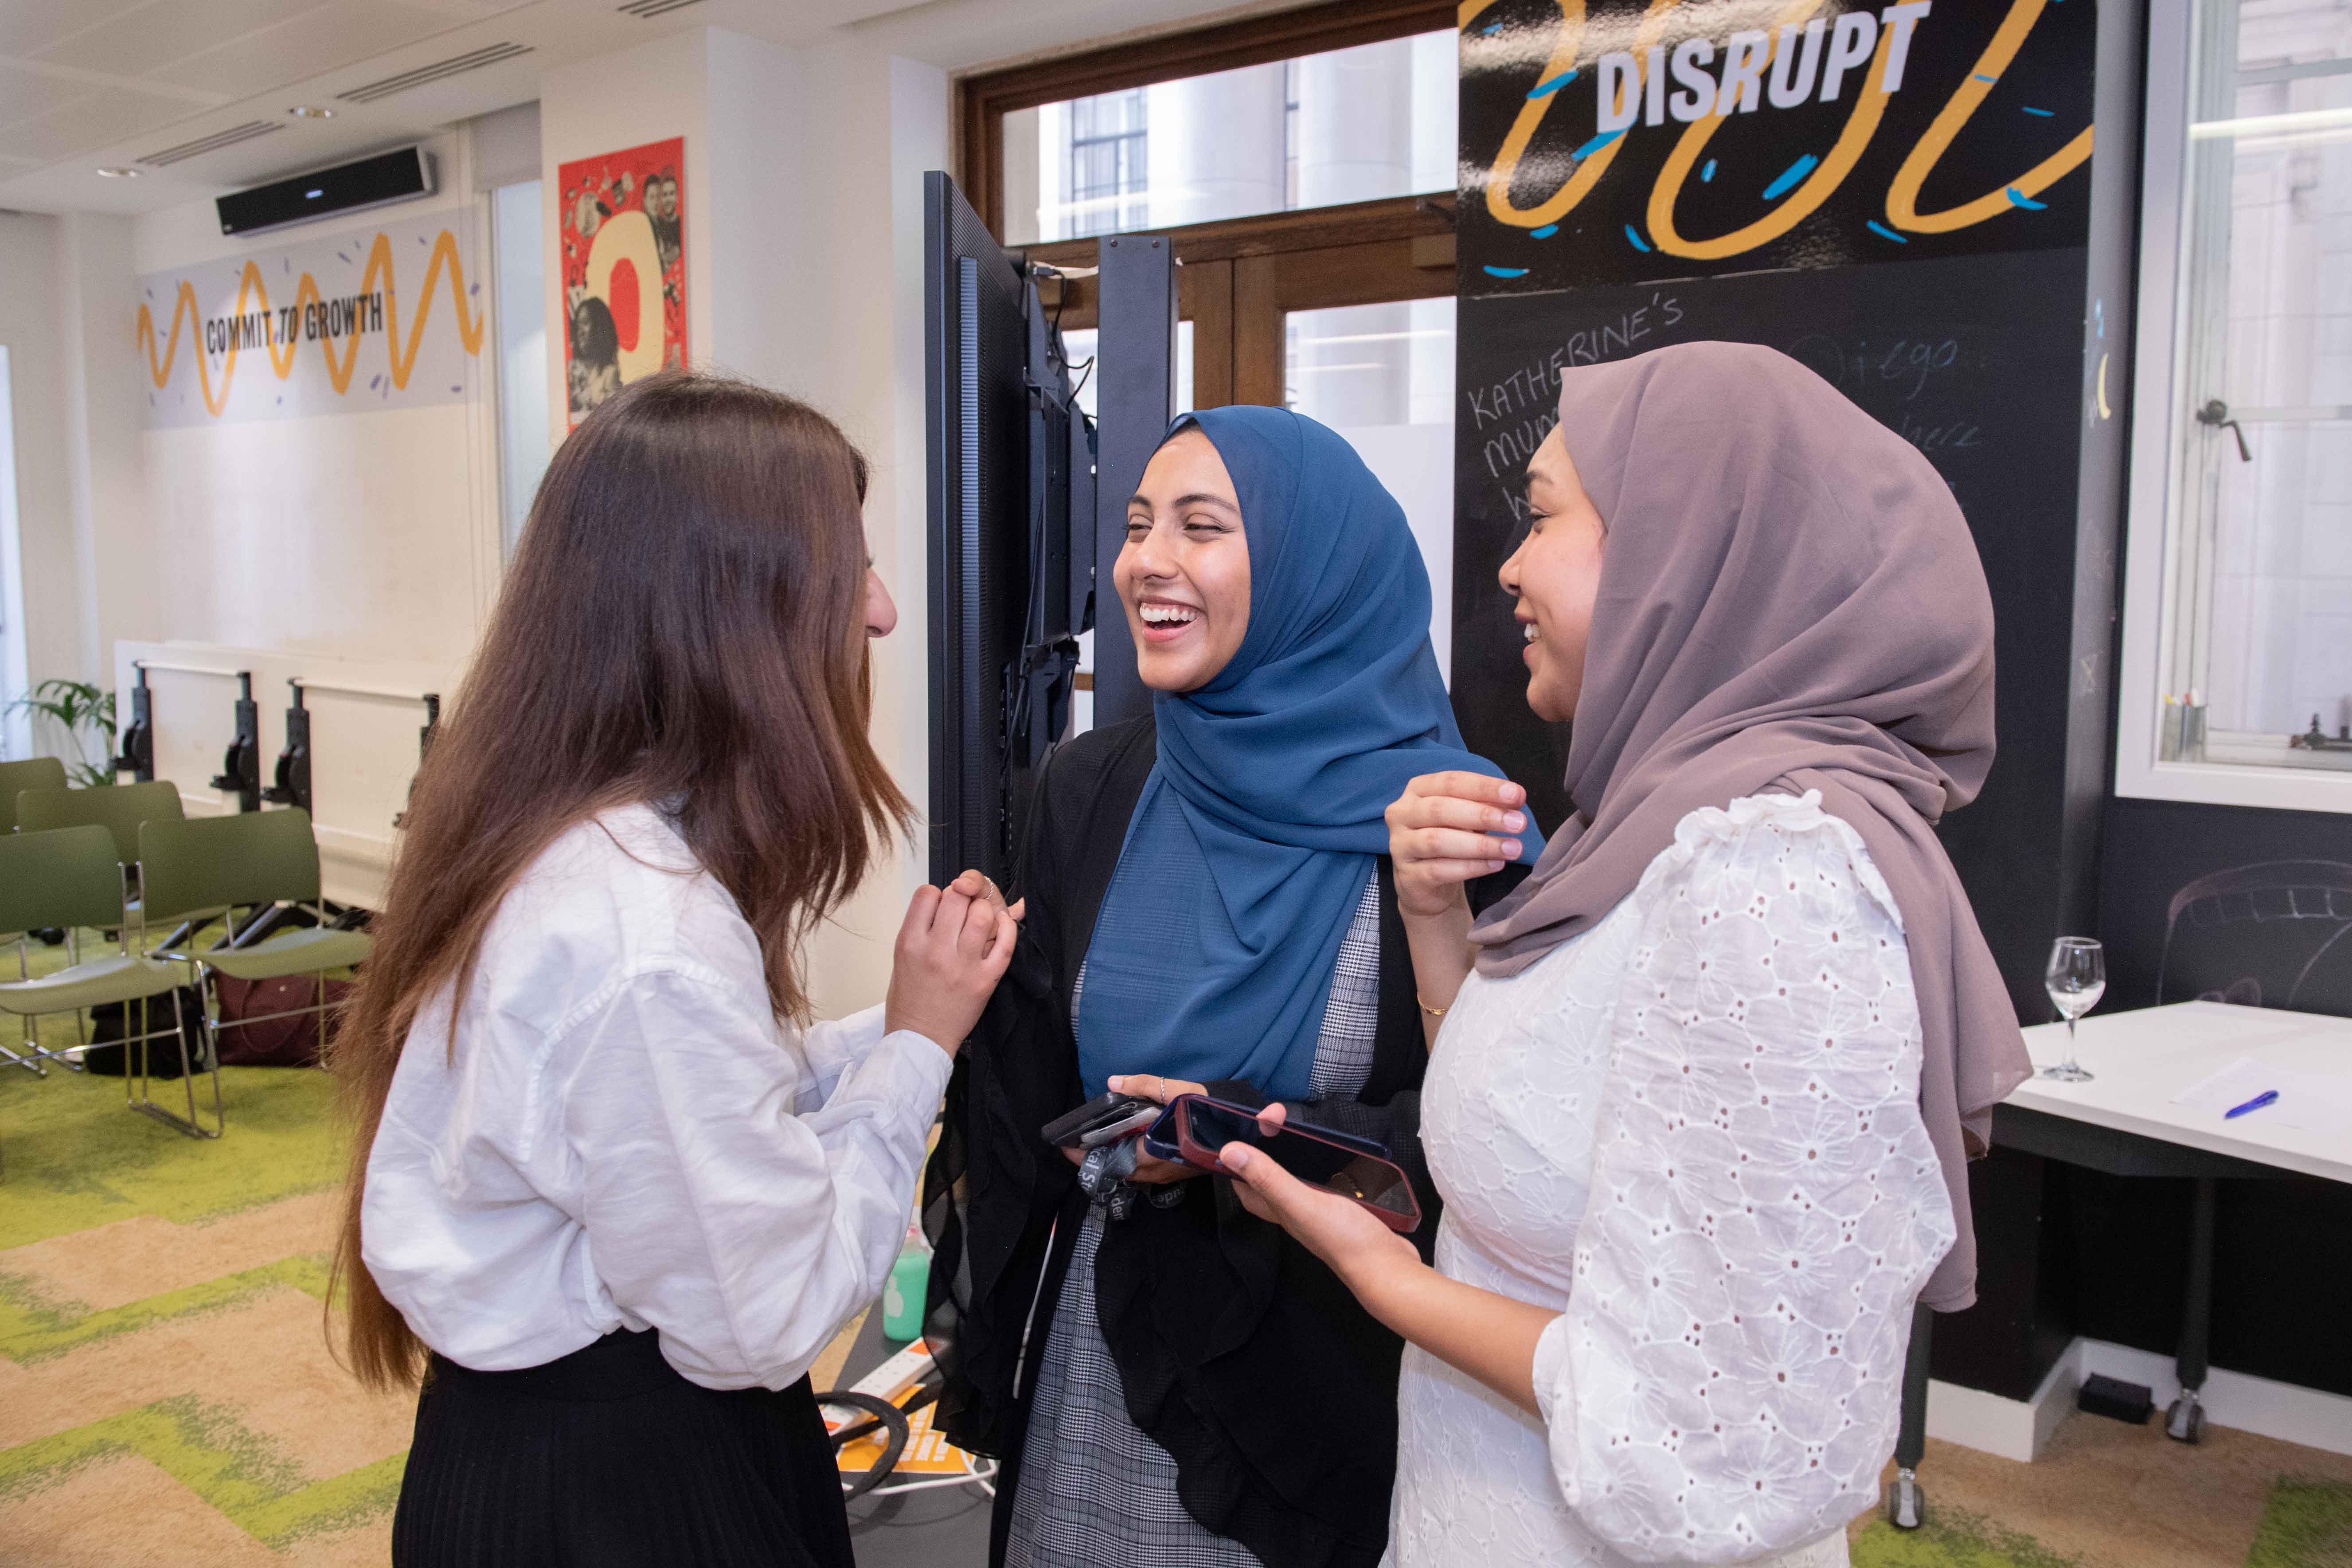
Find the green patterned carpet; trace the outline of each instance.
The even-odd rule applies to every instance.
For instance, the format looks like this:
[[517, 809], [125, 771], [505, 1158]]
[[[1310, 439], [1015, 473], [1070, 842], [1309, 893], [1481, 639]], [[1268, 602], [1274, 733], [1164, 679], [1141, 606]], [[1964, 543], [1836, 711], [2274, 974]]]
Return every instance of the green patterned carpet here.
[[[326, 1267], [342, 1161], [331, 1080], [314, 1069], [226, 1068], [220, 1077], [227, 1132], [219, 1142], [189, 1138], [125, 1109], [124, 1080], [74, 1073], [53, 1062], [47, 1079], [0, 1066], [0, 1564], [383, 1563], [413, 1405], [363, 1394], [332, 1361], [325, 1331]], [[70, 1018], [44, 1018], [42, 1034], [52, 1046], [74, 1038]], [[158, 1101], [184, 1113], [180, 1084], [158, 1082]], [[38, 968], [62, 964], [63, 951], [35, 949]], [[142, 1531], [152, 1533], [153, 1552], [129, 1550]], [[4, 1019], [0, 1041], [16, 1043], [16, 1019]]]

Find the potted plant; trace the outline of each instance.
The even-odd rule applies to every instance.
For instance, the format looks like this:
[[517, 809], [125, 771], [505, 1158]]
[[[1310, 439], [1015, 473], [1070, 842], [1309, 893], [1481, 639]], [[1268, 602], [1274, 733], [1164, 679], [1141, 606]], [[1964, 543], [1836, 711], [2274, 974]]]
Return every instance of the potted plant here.
[[[54, 679], [41, 682], [8, 704], [8, 712], [22, 711], [47, 719], [65, 733], [73, 749], [73, 755], [66, 759], [69, 778], [79, 786], [110, 785], [114, 781], [113, 761], [116, 726], [114, 694], [85, 682]], [[99, 762], [90, 761], [94, 743]]]

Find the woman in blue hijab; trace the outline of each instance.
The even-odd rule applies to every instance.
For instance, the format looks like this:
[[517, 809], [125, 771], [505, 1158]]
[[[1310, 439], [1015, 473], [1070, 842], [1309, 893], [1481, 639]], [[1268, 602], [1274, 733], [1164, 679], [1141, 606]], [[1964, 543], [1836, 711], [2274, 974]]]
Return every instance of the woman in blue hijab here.
[[[1031, 803], [1014, 890], [1029, 902], [1020, 953], [959, 1067], [927, 1189], [926, 1224], [935, 1244], [931, 1335], [949, 1373], [941, 1422], [955, 1442], [1002, 1458], [991, 1562], [1013, 1567], [1371, 1568], [1385, 1545], [1401, 1343], [1363, 1312], [1320, 1262], [1236, 1203], [1228, 1185], [1114, 1144], [1076, 1167], [1037, 1129], [1119, 1077], [1191, 1081], [1248, 1103], [1281, 1098], [1299, 1118], [1380, 1137], [1412, 1169], [1426, 1038], [1386, 853], [1385, 810], [1412, 776], [1451, 769], [1498, 772], [1463, 749], [1429, 642], [1430, 584], [1403, 512], [1344, 439], [1286, 409], [1234, 405], [1180, 417], [1145, 470], [1113, 577], [1153, 713], [1074, 738], [1050, 760]], [[1531, 858], [1541, 842], [1516, 811], [1497, 819], [1497, 856]], [[1435, 1195], [1423, 1187], [1424, 1240], [1434, 1233]]]

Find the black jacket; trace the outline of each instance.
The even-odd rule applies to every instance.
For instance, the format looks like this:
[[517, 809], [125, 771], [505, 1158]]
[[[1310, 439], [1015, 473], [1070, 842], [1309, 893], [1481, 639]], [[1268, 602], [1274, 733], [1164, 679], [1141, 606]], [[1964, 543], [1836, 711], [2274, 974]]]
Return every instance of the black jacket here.
[[[1245, 1213], [1223, 1177], [1182, 1183], [1183, 1201], [1168, 1210], [1143, 1203], [1107, 1227], [1097, 1263], [1098, 1317], [1122, 1376], [1129, 1416], [1178, 1460], [1181, 1501], [1199, 1522], [1245, 1545], [1271, 1568], [1371, 1568], [1383, 1552], [1394, 1468], [1400, 1340], [1371, 1319], [1328, 1268], [1279, 1229]], [[1026, 921], [1013, 965], [961, 1057], [948, 1090], [943, 1133], [925, 1177], [925, 1226], [935, 1249], [927, 1328], [948, 1375], [940, 1420], [958, 1446], [1003, 1459], [991, 1561], [1001, 1564], [1033, 1385], [1087, 1202], [1067, 1160], [1040, 1138], [1041, 1126], [1083, 1100], [1067, 1005], [1136, 805], [1157, 754], [1150, 716], [1074, 738], [1048, 763], [1031, 803], [1011, 895], [1028, 899]], [[1427, 1253], [1440, 1206], [1418, 1157], [1418, 1089], [1427, 1058], [1406, 941], [1386, 858], [1380, 862], [1381, 970], [1374, 1066], [1356, 1100], [1298, 1102], [1299, 1118], [1380, 1136], [1413, 1174], [1426, 1220], [1416, 1239]], [[1253, 1087], [1224, 1083], [1214, 1091], [1258, 1103]]]

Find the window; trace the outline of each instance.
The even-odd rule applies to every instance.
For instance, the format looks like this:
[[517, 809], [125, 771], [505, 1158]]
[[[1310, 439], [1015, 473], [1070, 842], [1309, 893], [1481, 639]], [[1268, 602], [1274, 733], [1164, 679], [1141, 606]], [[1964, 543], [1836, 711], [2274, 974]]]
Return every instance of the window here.
[[[29, 684], [27, 649], [23, 629], [23, 602], [19, 526], [13, 439], [13, 414], [8, 347], [0, 343], [0, 706], [22, 693]], [[30, 715], [22, 710], [0, 711], [0, 761], [31, 757]]]
[[1433, 598], [1431, 637], [1442, 675], [1450, 679], [1454, 482], [1454, 299], [1450, 297], [1293, 311], [1286, 317], [1286, 405], [1330, 426], [1348, 440], [1402, 507], [1423, 552]]
[[1055, 150], [1066, 142], [1066, 199], [1053, 205], [1069, 237], [1117, 232], [1139, 223], [1148, 208], [1148, 131], [1146, 94], [1139, 89], [1089, 97], [1038, 110], [1053, 122], [1044, 143]]
[[551, 453], [545, 311], [542, 183], [532, 180], [495, 187], [490, 193], [494, 269], [502, 555], [510, 559]]
[[1023, 109], [1003, 117], [1007, 242], [1017, 245], [1191, 224], [1452, 188], [1455, 182], [1453, 142], [1415, 132], [1423, 123], [1453, 129], [1457, 69], [1454, 33], [1449, 29]]
[[2352, 5], [2343, 0], [2174, 0], [2153, 16], [2140, 347], [2119, 791], [2168, 797], [2352, 810]]

